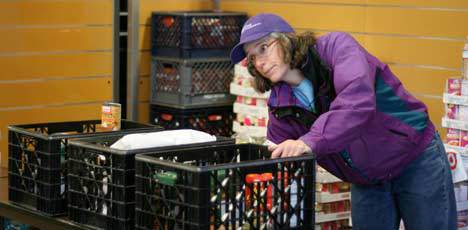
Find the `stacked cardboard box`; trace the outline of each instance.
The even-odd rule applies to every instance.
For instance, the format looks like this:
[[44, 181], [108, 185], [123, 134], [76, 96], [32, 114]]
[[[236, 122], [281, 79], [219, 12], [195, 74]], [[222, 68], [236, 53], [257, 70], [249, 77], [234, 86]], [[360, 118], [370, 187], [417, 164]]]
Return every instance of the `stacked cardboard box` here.
[[255, 91], [253, 87], [254, 81], [253, 77], [248, 73], [246, 59], [235, 65], [234, 70], [234, 79], [230, 86], [230, 92], [237, 97], [233, 107], [236, 118], [233, 124], [233, 130], [236, 134], [236, 138], [239, 142], [262, 143], [265, 141], [266, 135], [266, 128], [268, 121], [268, 115], [267, 100], [269, 96], [269, 92], [264, 93], [262, 94]]
[[316, 198], [315, 211], [316, 225], [315, 229], [328, 230], [342, 229], [347, 227], [350, 225], [349, 220], [351, 216], [350, 188], [350, 184], [342, 181], [319, 166], [317, 169]]

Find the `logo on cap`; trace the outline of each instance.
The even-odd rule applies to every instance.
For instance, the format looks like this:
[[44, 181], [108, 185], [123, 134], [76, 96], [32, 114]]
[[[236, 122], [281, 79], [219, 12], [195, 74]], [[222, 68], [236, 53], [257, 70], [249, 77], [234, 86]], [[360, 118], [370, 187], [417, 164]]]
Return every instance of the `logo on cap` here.
[[243, 28], [241, 32], [242, 33], [243, 33], [248, 30], [253, 28], [262, 24], [263, 23], [257, 22], [259, 23], [251, 24], [246, 24]]

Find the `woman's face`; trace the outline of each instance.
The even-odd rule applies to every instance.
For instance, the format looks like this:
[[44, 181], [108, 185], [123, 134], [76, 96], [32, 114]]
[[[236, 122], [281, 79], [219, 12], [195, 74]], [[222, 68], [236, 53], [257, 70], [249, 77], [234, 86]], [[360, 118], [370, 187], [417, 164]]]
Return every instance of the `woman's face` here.
[[250, 43], [244, 44], [244, 50], [248, 58], [252, 58], [256, 69], [264, 77], [274, 83], [281, 81], [283, 81], [286, 74], [289, 70], [289, 64], [285, 64], [282, 51], [277, 39], [266, 37]]

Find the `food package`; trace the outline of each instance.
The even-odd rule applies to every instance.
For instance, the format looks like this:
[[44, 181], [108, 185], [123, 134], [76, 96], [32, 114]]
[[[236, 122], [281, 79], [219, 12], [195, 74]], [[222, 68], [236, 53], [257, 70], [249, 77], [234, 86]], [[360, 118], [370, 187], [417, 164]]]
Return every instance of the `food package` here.
[[458, 78], [451, 78], [447, 80], [447, 93], [453, 95], [461, 95], [462, 79]]
[[461, 131], [457, 129], [449, 128], [447, 129], [446, 138], [446, 143], [453, 146], [460, 146], [460, 137]]

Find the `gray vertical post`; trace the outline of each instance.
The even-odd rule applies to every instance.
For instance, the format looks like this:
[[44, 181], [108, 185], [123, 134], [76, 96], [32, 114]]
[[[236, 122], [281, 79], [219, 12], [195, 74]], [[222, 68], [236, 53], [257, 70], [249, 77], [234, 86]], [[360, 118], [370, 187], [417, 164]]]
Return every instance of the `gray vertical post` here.
[[192, 81], [194, 72], [193, 67], [194, 69], [194, 62], [193, 62], [185, 60], [177, 64], [179, 64], [179, 77], [180, 75], [179, 82], [180, 89], [179, 98], [179, 102], [184, 102], [189, 99], [187, 98], [192, 98], [193, 96], [191, 91], [192, 87]]
[[220, 6], [220, 0], [213, 0], [213, 11], [218, 12], [220, 12], [221, 11]]
[[131, 0], [128, 4], [128, 44], [127, 75], [127, 120], [138, 120], [138, 95], [139, 73], [139, 62], [140, 57], [139, 44], [138, 45], [139, 39], [139, 0]]
[[113, 86], [112, 95], [112, 102], [119, 102], [120, 98], [120, 88], [119, 90], [120, 82], [120, 69], [119, 71], [120, 63], [120, 10], [121, 12], [120, 5], [120, 0], [114, 0], [113, 3], [113, 49], [112, 54], [113, 58], [112, 71]]

